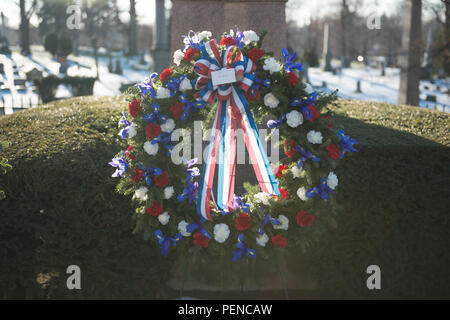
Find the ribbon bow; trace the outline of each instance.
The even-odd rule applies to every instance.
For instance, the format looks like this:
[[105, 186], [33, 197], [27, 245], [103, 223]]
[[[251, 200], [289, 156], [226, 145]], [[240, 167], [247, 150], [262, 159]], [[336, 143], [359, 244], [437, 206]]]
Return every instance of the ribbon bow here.
[[[218, 100], [218, 106], [215, 118], [208, 151], [206, 156], [197, 204], [197, 211], [203, 218], [211, 220], [209, 200], [212, 199], [216, 208], [220, 211], [233, 211], [234, 205], [235, 164], [236, 152], [236, 128], [238, 123], [244, 134], [244, 140], [259, 183], [264, 193], [280, 195], [278, 185], [273, 174], [253, 117], [244, 94], [251, 87], [255, 77], [256, 65], [249, 59], [243, 55], [237, 46], [231, 45], [225, 48], [220, 55], [215, 39], [210, 41], [201, 46], [202, 57], [194, 65], [194, 71], [199, 77], [193, 81], [193, 87], [198, 91], [193, 95], [197, 99], [201, 99], [210, 105]], [[234, 69], [236, 82], [219, 85], [213, 85], [211, 73], [223, 69]], [[216, 203], [213, 193], [213, 185], [216, 161], [218, 160], [218, 195]]]
[[171, 245], [172, 244], [175, 246], [178, 241], [181, 240], [182, 236], [181, 233], [177, 233], [174, 237], [167, 236], [163, 236], [163, 234], [161, 230], [155, 230], [154, 234], [158, 241], [161, 247], [161, 254], [164, 258], [168, 256]]

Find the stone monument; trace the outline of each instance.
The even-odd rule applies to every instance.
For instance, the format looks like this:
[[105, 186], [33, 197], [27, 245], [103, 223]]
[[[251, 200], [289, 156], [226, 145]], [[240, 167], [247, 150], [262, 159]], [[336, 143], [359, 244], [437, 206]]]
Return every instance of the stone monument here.
[[253, 30], [259, 33], [264, 30], [268, 32], [264, 40], [263, 47], [271, 51], [279, 58], [281, 58], [281, 49], [287, 46], [285, 7], [287, 0], [252, 0], [248, 1], [236, 0], [227, 0], [223, 1], [215, 0], [172, 0], [171, 39], [171, 54], [178, 49], [183, 49], [182, 36], [187, 34], [189, 30], [198, 31], [208, 30], [212, 32], [214, 37], [219, 38], [225, 32], [238, 27], [240, 31]]
[[332, 71], [331, 60], [330, 44], [329, 31], [330, 33], [329, 25], [327, 22], [324, 26], [324, 38], [323, 42], [322, 63], [322, 70], [325, 71]]

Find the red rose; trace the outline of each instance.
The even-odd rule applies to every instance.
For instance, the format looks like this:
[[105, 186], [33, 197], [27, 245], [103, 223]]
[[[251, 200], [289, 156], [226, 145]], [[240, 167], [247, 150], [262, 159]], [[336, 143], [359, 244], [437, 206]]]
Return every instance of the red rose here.
[[328, 153], [328, 157], [334, 160], [337, 160], [340, 156], [340, 150], [336, 145], [332, 144], [331, 144], [327, 146], [326, 149]]
[[161, 129], [159, 125], [155, 123], [150, 123], [146, 126], [145, 131], [146, 137], [151, 140], [156, 137], [158, 137], [161, 133]]
[[143, 174], [143, 171], [136, 167], [133, 170], [131, 177], [132, 181], [137, 184], [141, 179]]
[[296, 218], [297, 224], [301, 227], [309, 227], [313, 224], [315, 220], [315, 216], [312, 215], [305, 212], [306, 211], [301, 210], [297, 215]]
[[299, 82], [299, 80], [297, 76], [292, 72], [289, 72], [288, 75], [288, 80], [291, 86], [295, 87]]
[[230, 37], [226, 37], [221, 40], [220, 44], [223, 45], [229, 46], [234, 45], [236, 44], [236, 40], [234, 38]]
[[294, 148], [296, 143], [294, 140], [290, 140], [289, 143], [286, 139], [283, 144], [283, 148], [286, 155], [286, 156], [290, 157], [294, 155], [295, 153], [295, 152]]
[[160, 78], [160, 80], [163, 82], [173, 74], [173, 71], [169, 68], [164, 69], [161, 73]]
[[260, 92], [259, 90], [255, 90], [256, 92], [256, 96], [254, 97], [249, 94], [247, 90], [247, 92], [245, 92], [245, 96], [248, 102], [249, 101], [256, 101], [260, 99]]
[[283, 172], [283, 170], [286, 170], [288, 168], [287, 165], [279, 165], [277, 169], [274, 172], [274, 173], [277, 177], [282, 178], [284, 177]]
[[312, 121], [319, 118], [319, 114], [314, 106], [310, 105], [309, 104], [307, 108], [311, 111], [312, 115], [311, 119], [308, 121]]
[[163, 208], [162, 207], [157, 200], [154, 200], [154, 201], [151, 207], [150, 208], [146, 208], [146, 212], [151, 216], [158, 216], [163, 212]]
[[133, 145], [131, 145], [127, 148], [126, 155], [130, 160], [136, 160], [136, 156], [132, 153], [134, 148]]
[[254, 62], [255, 62], [261, 58], [265, 53], [264, 51], [258, 48], [254, 48], [250, 50], [249, 50], [247, 54], [250, 59]]
[[134, 99], [128, 106], [128, 108], [130, 115], [134, 118], [138, 115], [141, 109], [140, 100], [138, 100]]
[[248, 214], [242, 213], [235, 219], [235, 227], [240, 231], [244, 231], [250, 228], [252, 224], [251, 222], [251, 218]]
[[184, 106], [183, 103], [179, 102], [177, 102], [171, 106], [170, 109], [174, 118], [177, 119], [179, 119], [184, 110]]
[[194, 241], [194, 245], [200, 246], [204, 248], [206, 248], [210, 245], [209, 244], [210, 239], [206, 236], [199, 232], [197, 232], [193, 235]]
[[198, 50], [194, 48], [191, 48], [187, 50], [184, 55], [184, 60], [189, 61], [193, 60], [195, 55], [198, 53]]
[[167, 171], [163, 171], [161, 174], [154, 177], [155, 185], [159, 187], [165, 188], [169, 183], [170, 181], [169, 176]]
[[287, 245], [287, 239], [281, 235], [275, 235], [277, 236], [272, 236], [271, 240], [274, 245], [274, 246], [281, 247], [285, 248]]
[[281, 200], [285, 200], [289, 198], [289, 194], [288, 193], [285, 189], [281, 188], [279, 189], [281, 196]]

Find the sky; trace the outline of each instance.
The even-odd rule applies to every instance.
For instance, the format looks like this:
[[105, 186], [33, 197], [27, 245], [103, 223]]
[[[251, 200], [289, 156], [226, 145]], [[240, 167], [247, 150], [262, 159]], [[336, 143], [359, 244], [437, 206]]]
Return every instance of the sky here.
[[[311, 17], [319, 17], [338, 9], [338, 5], [339, 0], [289, 0], [288, 4], [289, 8], [286, 13], [289, 20], [294, 20], [300, 25], [307, 24]], [[380, 14], [392, 12], [403, 0], [361, 0], [365, 3], [362, 7], [363, 13], [368, 15], [374, 13]], [[139, 23], [144, 24], [153, 24], [155, 17], [154, 0], [136, 0]], [[8, 19], [8, 26], [15, 27], [19, 26], [19, 10], [18, 6], [13, 4], [19, 0], [0, 0], [0, 11], [3, 11]], [[124, 11], [121, 16], [124, 22], [129, 21], [129, 16], [127, 12], [129, 9], [129, 0], [117, 0], [119, 8]], [[37, 25], [38, 21], [35, 16], [31, 21], [32, 25]], [[171, 7], [170, 1], [166, 0], [166, 9]], [[436, 3], [441, 0], [425, 0], [430, 3]], [[428, 17], [424, 15], [425, 20]]]

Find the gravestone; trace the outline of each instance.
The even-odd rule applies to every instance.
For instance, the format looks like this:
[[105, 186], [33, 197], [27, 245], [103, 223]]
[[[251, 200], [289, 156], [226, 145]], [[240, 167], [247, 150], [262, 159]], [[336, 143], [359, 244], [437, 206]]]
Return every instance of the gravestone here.
[[214, 37], [219, 40], [220, 36], [231, 29], [238, 27], [240, 31], [251, 30], [259, 33], [265, 30], [268, 32], [264, 40], [263, 48], [274, 52], [275, 56], [281, 59], [281, 49], [287, 45], [286, 27], [285, 6], [287, 0], [252, 0], [248, 1], [236, 0], [228, 0], [224, 1], [212, 0], [172, 0], [171, 41], [171, 53], [182, 48], [182, 36], [187, 34], [191, 30], [199, 32], [205, 30], [211, 31]]
[[330, 33], [329, 25], [327, 22], [324, 26], [324, 38], [323, 42], [322, 63], [322, 70], [325, 71], [332, 71], [331, 60], [330, 44], [329, 31]]

